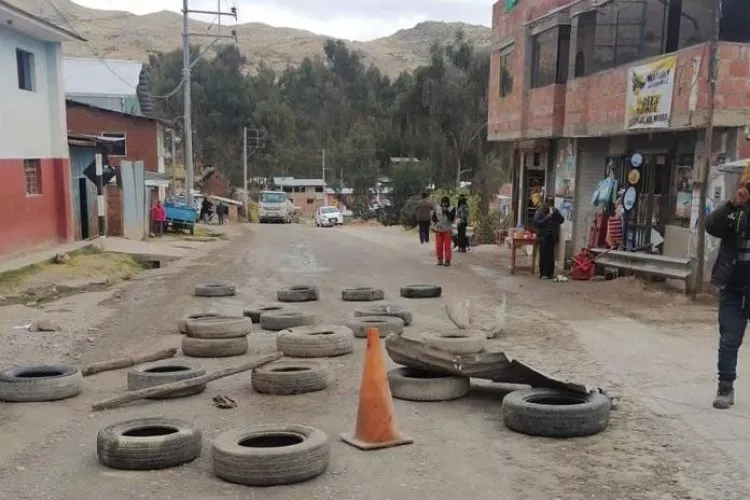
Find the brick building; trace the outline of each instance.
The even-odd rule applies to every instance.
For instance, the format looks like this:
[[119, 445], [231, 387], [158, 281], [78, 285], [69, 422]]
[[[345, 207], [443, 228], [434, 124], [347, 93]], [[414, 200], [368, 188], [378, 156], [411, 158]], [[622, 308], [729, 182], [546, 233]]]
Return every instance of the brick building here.
[[[665, 253], [690, 256], [695, 233], [697, 198], [692, 179], [706, 159], [705, 131], [708, 115], [708, 42], [712, 32], [714, 0], [525, 0], [518, 2], [500, 1], [493, 6], [493, 47], [489, 88], [488, 138], [513, 154], [513, 208], [518, 223], [527, 225], [535, 212], [529, 201], [531, 189], [552, 194], [568, 219], [562, 230], [568, 254], [590, 243], [590, 228], [600, 215], [591, 202], [597, 183], [612, 175], [621, 189], [633, 187], [637, 200], [625, 219], [628, 249], [650, 243], [654, 228], [665, 240]], [[715, 104], [712, 164], [750, 156], [750, 144], [744, 137], [750, 96], [750, 38], [742, 27], [750, 24], [750, 11], [742, 0], [724, 1]], [[708, 193], [716, 197], [724, 196], [724, 192]]]
[[323, 206], [327, 203], [327, 197], [325, 191], [325, 180], [321, 179], [297, 179], [290, 177], [274, 177], [273, 182], [274, 188], [286, 192], [289, 196], [295, 207], [299, 208], [304, 216], [314, 216], [317, 209]]
[[[165, 131], [171, 124], [161, 119], [103, 108], [69, 99], [66, 101], [68, 129], [70, 133], [106, 138], [108, 151], [107, 163], [117, 169], [123, 160], [142, 161], [145, 166], [144, 189], [149, 188], [150, 199], [164, 199], [166, 194], [165, 155], [164, 141]], [[107, 205], [107, 234], [111, 236], [122, 236], [124, 232], [122, 217], [123, 203], [128, 203], [123, 197], [120, 186], [111, 183], [106, 189]], [[73, 182], [85, 184], [83, 172], [87, 162], [83, 162], [73, 170]]]
[[0, 254], [9, 254], [69, 240], [73, 238], [70, 171], [61, 65], [62, 41], [82, 41], [79, 36], [47, 22], [4, 1], [0, 0], [0, 75], [0, 159], [0, 235]]

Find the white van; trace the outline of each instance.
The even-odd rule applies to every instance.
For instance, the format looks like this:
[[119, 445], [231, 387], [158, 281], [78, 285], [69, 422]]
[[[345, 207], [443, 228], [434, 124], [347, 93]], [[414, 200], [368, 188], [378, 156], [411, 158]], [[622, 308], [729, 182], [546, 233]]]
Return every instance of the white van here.
[[260, 210], [259, 217], [260, 223], [272, 222], [291, 223], [294, 212], [294, 207], [288, 197], [287, 193], [280, 191], [261, 191], [259, 200]]

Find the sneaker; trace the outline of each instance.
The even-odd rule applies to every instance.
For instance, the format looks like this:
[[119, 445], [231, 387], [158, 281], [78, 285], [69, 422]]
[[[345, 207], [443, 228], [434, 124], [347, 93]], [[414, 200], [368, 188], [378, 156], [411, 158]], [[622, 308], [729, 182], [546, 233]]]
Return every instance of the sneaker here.
[[716, 396], [713, 402], [713, 407], [717, 409], [729, 409], [734, 403], [734, 390], [732, 382], [719, 382], [719, 384]]

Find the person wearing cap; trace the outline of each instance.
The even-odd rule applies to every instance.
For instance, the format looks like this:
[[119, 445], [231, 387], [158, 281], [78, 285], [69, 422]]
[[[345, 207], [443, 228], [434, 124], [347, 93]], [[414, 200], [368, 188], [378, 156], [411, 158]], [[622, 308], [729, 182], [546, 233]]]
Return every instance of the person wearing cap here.
[[712, 407], [719, 409], [728, 409], [735, 403], [735, 385], [738, 354], [750, 316], [750, 217], [748, 217], [750, 210], [750, 185], [744, 183], [736, 191], [730, 199], [720, 204], [706, 218], [706, 232], [722, 241], [711, 274], [711, 283], [720, 289], [718, 319], [719, 326], [718, 369], [718, 388]]

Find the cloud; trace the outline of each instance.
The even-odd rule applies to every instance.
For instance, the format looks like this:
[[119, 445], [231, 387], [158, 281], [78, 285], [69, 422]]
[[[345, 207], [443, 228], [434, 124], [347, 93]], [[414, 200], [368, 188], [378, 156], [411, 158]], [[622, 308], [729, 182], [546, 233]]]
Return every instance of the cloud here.
[[[460, 21], [475, 24], [490, 25], [492, 0], [267, 0], [251, 1], [219, 0], [224, 11], [235, 5], [238, 9], [240, 22], [260, 22], [275, 26], [290, 27], [341, 38], [365, 41], [389, 35], [401, 29], [409, 28], [422, 21]], [[180, 11], [182, 4], [179, 0], [76, 0], [87, 7], [111, 10], [121, 10], [142, 14], [163, 10]], [[191, 0], [191, 9], [217, 10], [217, 2], [209, 0]]]

